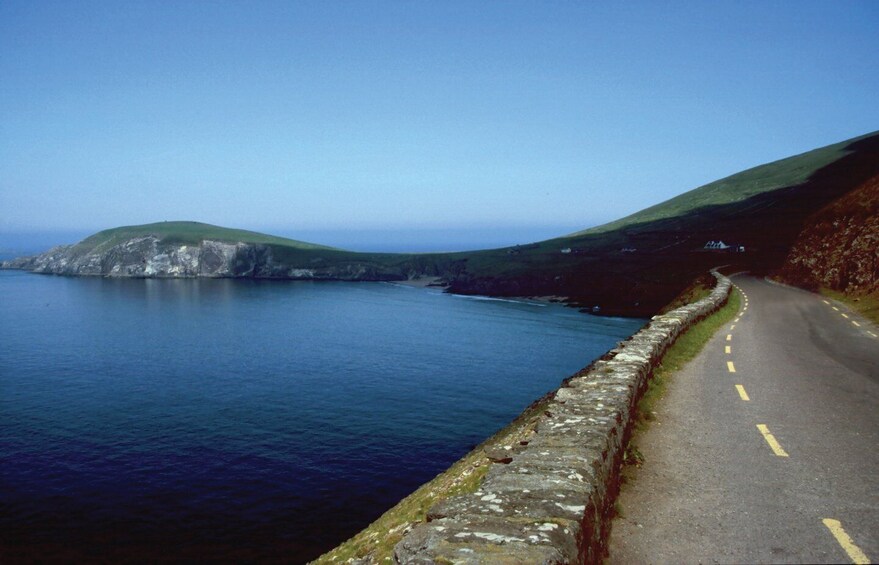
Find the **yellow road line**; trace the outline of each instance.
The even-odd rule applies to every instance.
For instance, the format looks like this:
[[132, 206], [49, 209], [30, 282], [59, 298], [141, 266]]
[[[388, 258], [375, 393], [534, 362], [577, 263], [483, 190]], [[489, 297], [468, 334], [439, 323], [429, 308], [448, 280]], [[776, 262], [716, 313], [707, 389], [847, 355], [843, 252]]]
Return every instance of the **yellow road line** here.
[[734, 324], [730, 326], [730, 331], [731, 331], [735, 328], [735, 324]]
[[736, 371], [734, 365], [732, 361], [727, 361], [727, 367], [729, 372], [731, 373], [735, 373]]
[[731, 354], [731, 346], [725, 346], [725, 353], [727, 354]]
[[858, 327], [862, 326], [856, 321], [852, 320], [852, 322], [851, 322], [854, 326]]
[[[728, 334], [726, 338], [726, 341], [731, 341], [732, 335], [730, 334]], [[875, 338], [875, 335], [874, 336]]]
[[825, 304], [830, 305], [830, 302], [827, 300], [822, 300]]
[[762, 424], [757, 424], [758, 429], [772, 450], [777, 456], [782, 457], [787, 457], [789, 456], [780, 445], [773, 435], [769, 431], [766, 425]]
[[840, 521], [834, 519], [826, 518], [821, 521], [830, 531], [836, 540], [846, 553], [853, 563], [858, 564], [869, 564], [870, 560], [862, 550], [856, 546], [846, 532], [842, 528]]
[[832, 307], [833, 310], [838, 312], [839, 310], [839, 308], [835, 306]]
[[871, 331], [866, 332], [871, 336], [875, 338], [879, 336], [873, 332]]
[[847, 314], [843, 313], [841, 313], [841, 316], [844, 318], [848, 319], [850, 317]]
[[750, 401], [749, 397], [744, 388], [742, 384], [736, 384], [735, 386], [739, 394], [739, 395], [743, 401]]

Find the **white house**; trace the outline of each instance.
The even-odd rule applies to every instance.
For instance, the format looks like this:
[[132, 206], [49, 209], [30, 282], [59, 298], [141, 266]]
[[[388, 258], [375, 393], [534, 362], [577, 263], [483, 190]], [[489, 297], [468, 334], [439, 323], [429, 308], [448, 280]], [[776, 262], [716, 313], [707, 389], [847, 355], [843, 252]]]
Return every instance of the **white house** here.
[[712, 240], [706, 243], [704, 247], [705, 249], [720, 250], [728, 249], [730, 246], [721, 240], [715, 241]]

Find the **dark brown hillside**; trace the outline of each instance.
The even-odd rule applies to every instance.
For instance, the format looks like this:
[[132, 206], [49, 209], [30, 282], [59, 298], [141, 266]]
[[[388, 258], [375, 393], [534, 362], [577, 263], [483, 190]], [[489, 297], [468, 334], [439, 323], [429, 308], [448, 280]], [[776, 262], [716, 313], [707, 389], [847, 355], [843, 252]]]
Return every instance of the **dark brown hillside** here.
[[879, 175], [877, 175], [809, 217], [791, 249], [779, 273], [780, 278], [795, 285], [815, 290], [821, 287], [828, 288], [848, 295], [859, 296], [879, 293]]

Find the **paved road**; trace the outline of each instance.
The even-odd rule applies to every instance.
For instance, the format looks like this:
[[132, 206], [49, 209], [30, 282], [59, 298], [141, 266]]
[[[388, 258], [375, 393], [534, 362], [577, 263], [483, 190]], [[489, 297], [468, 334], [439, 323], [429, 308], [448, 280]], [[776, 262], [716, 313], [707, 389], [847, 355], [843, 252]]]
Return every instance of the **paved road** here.
[[614, 521], [610, 544], [610, 563], [655, 563], [856, 562], [879, 557], [879, 329], [859, 316], [816, 295], [740, 275], [732, 280], [747, 298], [737, 320], [719, 331], [697, 358], [675, 377], [657, 413], [657, 420], [638, 441], [646, 462], [620, 494], [623, 516]]

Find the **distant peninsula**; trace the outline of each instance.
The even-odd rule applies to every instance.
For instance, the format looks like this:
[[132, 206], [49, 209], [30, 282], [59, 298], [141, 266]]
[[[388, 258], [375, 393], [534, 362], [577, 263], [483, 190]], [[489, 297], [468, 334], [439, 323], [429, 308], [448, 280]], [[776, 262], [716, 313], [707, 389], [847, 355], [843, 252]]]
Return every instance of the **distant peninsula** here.
[[[401, 281], [434, 276], [449, 292], [513, 297], [549, 296], [600, 315], [651, 316], [710, 267], [726, 264], [758, 274], [779, 273], [792, 283], [808, 286], [819, 284], [850, 293], [876, 293], [879, 265], [874, 246], [851, 243], [876, 241], [876, 196], [879, 173], [879, 131], [866, 135], [743, 171], [606, 225], [549, 240], [497, 249], [452, 253], [407, 254], [355, 252], [258, 233], [186, 221], [164, 222], [103, 230], [74, 245], [55, 247], [39, 255], [3, 261], [0, 267], [56, 275], [142, 278], [234, 278], [357, 281]], [[810, 264], [816, 231], [846, 221], [846, 236], [832, 238], [834, 249], [822, 251], [838, 276], [814, 277]]]
[[74, 245], [56, 247], [42, 254], [4, 262], [2, 267], [22, 269], [38, 273], [65, 275], [143, 278], [260, 278], [322, 280], [359, 280], [370, 281], [403, 280], [410, 276], [405, 270], [401, 256], [349, 252], [329, 247], [243, 230], [232, 229], [191, 221], [172, 221], [144, 225], [120, 227], [99, 232]]

